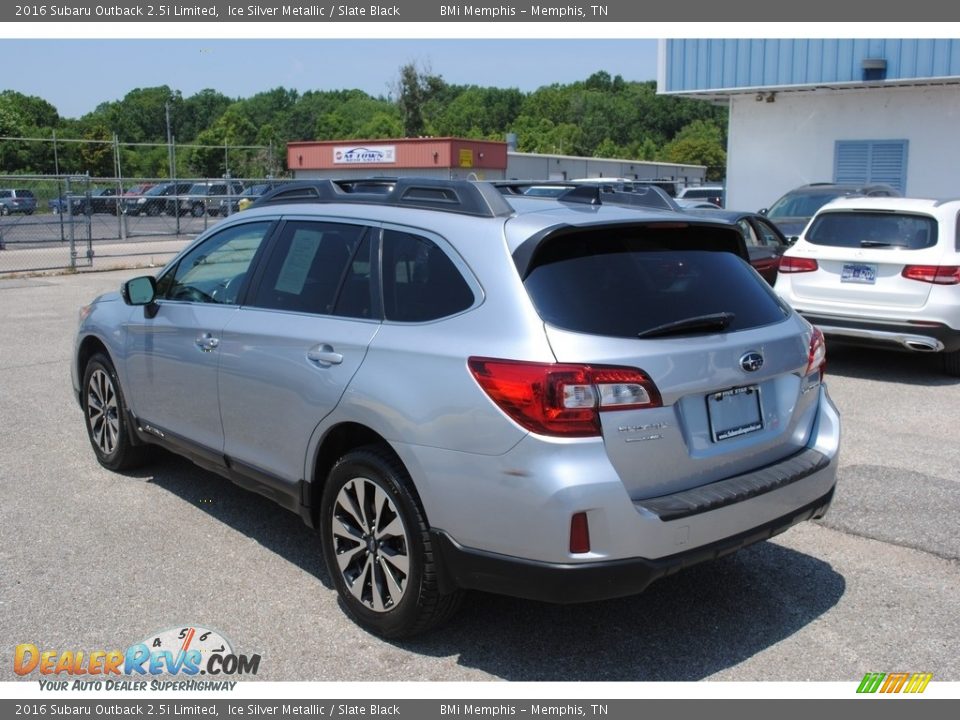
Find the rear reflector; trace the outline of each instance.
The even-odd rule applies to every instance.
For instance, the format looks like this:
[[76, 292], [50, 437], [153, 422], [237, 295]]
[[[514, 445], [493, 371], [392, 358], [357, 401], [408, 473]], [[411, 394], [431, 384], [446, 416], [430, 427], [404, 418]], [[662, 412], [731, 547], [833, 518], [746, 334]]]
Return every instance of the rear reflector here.
[[586, 512], [580, 512], [573, 515], [571, 519], [570, 538], [570, 553], [575, 554], [590, 553], [590, 543], [588, 519]]
[[960, 284], [960, 266], [941, 266], [919, 265], [907, 265], [901, 273], [904, 278], [918, 281], [941, 285], [953, 285]]
[[783, 273], [795, 273], [810, 272], [818, 270], [818, 264], [815, 259], [789, 256], [783, 256], [780, 261], [778, 272]]
[[662, 399], [653, 381], [642, 371], [635, 368], [525, 362], [477, 357], [467, 360], [470, 371], [482, 389], [501, 410], [523, 427], [538, 434], [566, 437], [600, 436], [599, 413], [605, 411], [661, 407]]

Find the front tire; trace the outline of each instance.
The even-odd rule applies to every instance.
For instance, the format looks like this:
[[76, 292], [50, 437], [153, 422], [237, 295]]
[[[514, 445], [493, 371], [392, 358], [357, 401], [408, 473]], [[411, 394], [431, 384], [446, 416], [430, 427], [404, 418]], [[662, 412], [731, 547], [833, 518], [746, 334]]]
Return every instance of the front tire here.
[[320, 531], [325, 562], [347, 613], [359, 625], [382, 637], [399, 638], [423, 632], [447, 620], [458, 608], [462, 593], [440, 594], [437, 583], [436, 551], [431, 540], [428, 525], [408, 474], [399, 461], [377, 446], [371, 446], [350, 452], [338, 461], [329, 474], [321, 500]]
[[144, 445], [133, 445], [126, 406], [117, 375], [110, 359], [102, 353], [97, 353], [88, 361], [83, 377], [82, 404], [89, 439], [97, 460], [102, 466], [113, 471], [129, 470], [142, 465], [148, 460], [149, 447]]

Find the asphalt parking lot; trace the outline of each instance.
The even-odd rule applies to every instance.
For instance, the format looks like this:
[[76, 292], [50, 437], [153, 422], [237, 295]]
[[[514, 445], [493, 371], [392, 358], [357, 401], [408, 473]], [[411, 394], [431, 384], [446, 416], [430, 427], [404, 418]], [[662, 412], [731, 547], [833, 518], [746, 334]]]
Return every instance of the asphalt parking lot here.
[[931, 672], [936, 680], [960, 681], [960, 533], [956, 532], [960, 508], [960, 382], [941, 374], [935, 357], [829, 347], [827, 382], [846, 423], [837, 494], [831, 513], [821, 522], [801, 524], [775, 539], [655, 583], [643, 596], [577, 606], [555, 606], [474, 593], [448, 627], [412, 641], [384, 642], [360, 630], [344, 617], [322, 563], [317, 538], [292, 514], [182, 460], [167, 455], [149, 469], [124, 476], [105, 471], [94, 460], [70, 386], [69, 364], [78, 306], [139, 271], [126, 271], [0, 280], [0, 574], [0, 681], [13, 680], [13, 647], [20, 642], [58, 650], [126, 648], [158, 630], [190, 624], [220, 630], [240, 652], [262, 654], [258, 680], [460, 681], [841, 680], [856, 682], [867, 672]]

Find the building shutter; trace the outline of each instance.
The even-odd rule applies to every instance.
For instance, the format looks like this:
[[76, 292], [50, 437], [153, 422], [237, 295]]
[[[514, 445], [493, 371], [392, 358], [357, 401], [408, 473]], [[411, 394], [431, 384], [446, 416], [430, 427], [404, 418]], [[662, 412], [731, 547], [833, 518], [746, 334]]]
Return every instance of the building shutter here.
[[862, 184], [873, 183], [882, 183], [890, 185], [905, 194], [906, 190], [907, 140], [864, 140], [862, 141], [837, 141], [835, 145], [835, 158], [834, 181], [838, 183]]

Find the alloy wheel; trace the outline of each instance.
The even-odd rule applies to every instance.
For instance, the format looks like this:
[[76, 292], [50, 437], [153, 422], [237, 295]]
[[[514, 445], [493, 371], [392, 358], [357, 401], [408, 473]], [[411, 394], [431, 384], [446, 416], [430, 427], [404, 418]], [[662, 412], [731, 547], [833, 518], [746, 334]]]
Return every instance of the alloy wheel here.
[[119, 417], [119, 408], [117, 394], [112, 381], [108, 374], [102, 369], [98, 368], [91, 374], [87, 389], [87, 418], [92, 438], [101, 452], [105, 455], [111, 455], [116, 449], [118, 444], [120, 428]]
[[345, 483], [338, 492], [334, 506], [331, 527], [332, 542], [339, 571], [352, 596], [365, 607], [376, 612], [387, 612], [396, 607], [405, 593], [410, 572], [409, 541], [405, 524], [391, 495], [376, 482], [368, 478], [356, 477]]

